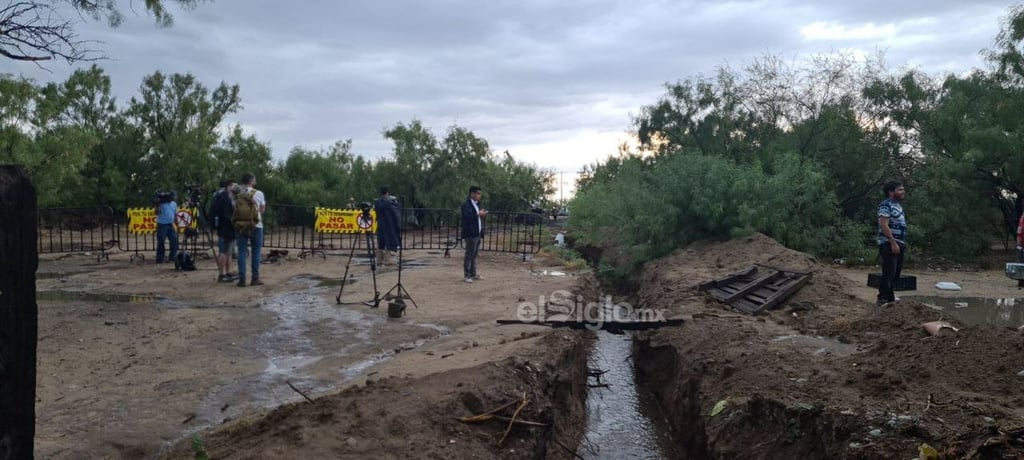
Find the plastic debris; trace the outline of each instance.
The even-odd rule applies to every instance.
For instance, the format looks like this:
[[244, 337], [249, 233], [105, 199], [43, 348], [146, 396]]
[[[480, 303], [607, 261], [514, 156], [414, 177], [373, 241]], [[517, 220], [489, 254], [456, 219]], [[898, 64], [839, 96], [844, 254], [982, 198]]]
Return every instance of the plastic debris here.
[[939, 460], [939, 452], [933, 447], [926, 443], [922, 443], [919, 447], [919, 460]]
[[727, 401], [728, 400], [724, 399], [717, 402], [713, 407], [710, 413], [710, 417], [714, 417], [720, 414], [724, 410], [727, 405]]
[[938, 282], [935, 286], [936, 288], [941, 290], [960, 291], [961, 287], [955, 283], [951, 282]]
[[923, 323], [922, 325], [926, 332], [930, 335], [934, 336], [939, 334], [942, 329], [950, 329], [957, 333], [960, 330], [949, 323], [945, 321], [933, 321], [931, 322]]

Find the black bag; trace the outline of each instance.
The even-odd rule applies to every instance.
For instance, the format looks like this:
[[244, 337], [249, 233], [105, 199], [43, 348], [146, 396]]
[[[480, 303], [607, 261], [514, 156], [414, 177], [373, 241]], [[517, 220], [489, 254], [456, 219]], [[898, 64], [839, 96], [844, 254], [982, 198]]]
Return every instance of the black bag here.
[[179, 251], [176, 255], [174, 263], [175, 263], [175, 270], [186, 271], [193, 271], [197, 269], [195, 265], [194, 260], [192, 256], [189, 252], [185, 251]]

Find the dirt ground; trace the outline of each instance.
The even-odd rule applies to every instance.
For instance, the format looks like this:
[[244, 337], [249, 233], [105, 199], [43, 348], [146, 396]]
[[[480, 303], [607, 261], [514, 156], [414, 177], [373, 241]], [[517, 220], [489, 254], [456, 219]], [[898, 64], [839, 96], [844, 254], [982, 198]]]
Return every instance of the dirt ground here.
[[[763, 235], [725, 242], [696, 244], [646, 266], [639, 300], [649, 307], [665, 308], [690, 320], [683, 326], [643, 334], [636, 349], [638, 381], [659, 400], [660, 416], [671, 429], [674, 443], [691, 458], [917, 458], [922, 444], [931, 446], [947, 458], [1023, 458], [1024, 378], [1020, 376], [1024, 338], [1014, 327], [964, 324], [949, 310], [939, 310], [918, 301], [905, 299], [882, 307], [874, 306], [875, 289], [865, 286], [870, 269], [834, 267], [784, 247]], [[697, 284], [732, 273], [755, 263], [813, 272], [814, 279], [778, 310], [756, 317], [730, 311], [698, 289]], [[896, 292], [900, 298], [909, 296], [1012, 298], [1022, 293], [1001, 271], [917, 271], [911, 266], [906, 273], [917, 276], [917, 292]], [[960, 331], [944, 330], [936, 337], [924, 333], [921, 323], [944, 319]], [[933, 286], [941, 280], [959, 283], [963, 291], [940, 291]]]
[[[46, 255], [40, 262], [37, 285], [40, 311], [36, 457], [41, 458], [192, 458], [192, 435], [199, 434], [212, 458], [418, 457], [429, 458], [529, 457], [547, 450], [554, 459], [566, 454], [560, 445], [575, 446], [580, 437], [585, 383], [584, 367], [565, 363], [584, 359], [587, 339], [584, 334], [523, 325], [496, 326], [496, 318], [513, 318], [518, 304], [576, 286], [577, 275], [550, 272], [562, 270], [557, 261], [540, 256], [524, 262], [514, 254], [482, 253], [479, 262], [483, 281], [463, 283], [460, 252], [447, 259], [440, 252], [409, 251], [401, 282], [419, 308], [409, 304], [405, 318], [388, 319], [386, 301], [376, 310], [360, 303], [373, 298], [372, 278], [366, 259], [356, 259], [340, 306], [336, 300], [348, 253], [285, 259], [262, 266], [263, 286], [242, 288], [216, 281], [215, 262], [199, 258], [197, 272], [175, 272], [172, 265], [130, 260], [130, 253], [111, 253], [109, 260], [97, 261], [96, 254]], [[530, 399], [520, 416], [548, 427], [515, 427], [502, 447], [496, 447], [506, 425], [497, 420], [470, 426], [454, 419], [524, 398]], [[397, 271], [392, 264], [378, 269], [378, 289], [382, 294], [397, 283]], [[518, 405], [498, 413], [509, 417]]]

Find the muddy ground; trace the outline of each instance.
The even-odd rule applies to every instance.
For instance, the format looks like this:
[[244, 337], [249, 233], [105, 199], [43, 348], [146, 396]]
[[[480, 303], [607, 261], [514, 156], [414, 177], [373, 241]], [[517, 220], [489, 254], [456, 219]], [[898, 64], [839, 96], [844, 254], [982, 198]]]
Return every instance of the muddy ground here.
[[[991, 306], [990, 323], [977, 326], [959, 321], [955, 309], [938, 310], [910, 296], [1011, 298], [1023, 294], [999, 271], [949, 272], [906, 270], [917, 277], [918, 292], [896, 292], [902, 301], [882, 307], [874, 306], [875, 289], [865, 286], [869, 269], [833, 267], [786, 248], [765, 236], [757, 236], [720, 243], [700, 243], [648, 264], [643, 273], [640, 300], [646, 307], [663, 308], [689, 319], [685, 326], [641, 334], [636, 349], [638, 381], [659, 401], [659, 416], [671, 429], [672, 443], [689, 458], [916, 458], [923, 443], [950, 458], [1021, 458], [1024, 421], [1024, 377], [1018, 376], [1024, 367], [1024, 337], [1014, 330], [1022, 315], [1011, 301]], [[815, 278], [777, 311], [754, 317], [731, 312], [699, 290], [697, 284], [738, 271], [754, 263], [813, 272]], [[960, 328], [958, 333], [948, 329], [933, 337], [924, 333], [921, 323], [943, 319]], [[933, 287], [938, 280], [960, 283], [961, 292], [941, 291]]]
[[[565, 454], [561, 444], [574, 448], [582, 431], [585, 373], [584, 363], [587, 335], [528, 326], [495, 326], [495, 318], [513, 318], [518, 304], [576, 286], [576, 274], [559, 274], [559, 261], [541, 256], [525, 261], [513, 254], [483, 253], [480, 259], [481, 282], [463, 283], [460, 253], [448, 259], [439, 252], [409, 251], [401, 281], [419, 308], [410, 305], [403, 319], [387, 319], [386, 303], [376, 310], [359, 303], [374, 298], [368, 261], [356, 259], [340, 306], [336, 300], [348, 253], [301, 259], [286, 258], [262, 267], [263, 286], [241, 288], [217, 281], [214, 261], [199, 259], [197, 272], [175, 272], [170, 265], [130, 259], [130, 253], [111, 253], [109, 260], [97, 261], [96, 254], [46, 255], [40, 262], [38, 285], [40, 310], [36, 456], [40, 458], [192, 458], [190, 439], [198, 433], [212, 458], [476, 458], [496, 455], [531, 458], [539, 451], [552, 451], [552, 459]], [[497, 421], [468, 426], [454, 419], [524, 398], [530, 399], [519, 417], [551, 427], [515, 427], [501, 447], [497, 446], [507, 424]], [[394, 264], [378, 269], [378, 290], [383, 293], [398, 282]], [[510, 417], [517, 406], [499, 413]]]
[[[527, 326], [495, 326], [495, 318], [514, 318], [519, 305], [562, 290], [600, 291], [589, 275], [558, 276], [559, 262], [541, 256], [525, 262], [512, 255], [482, 254], [480, 283], [466, 284], [461, 281], [461, 258], [418, 250], [409, 254], [403, 283], [419, 306], [397, 321], [359, 303], [374, 296], [368, 266], [358, 259], [340, 306], [335, 301], [347, 258], [342, 255], [283, 260], [263, 267], [265, 286], [241, 288], [216, 282], [213, 262], [200, 260], [198, 272], [182, 273], [118, 253], [99, 263], [94, 255], [48, 256], [40, 264], [40, 324], [36, 455], [41, 458], [192, 458], [191, 438], [198, 434], [211, 458], [571, 458], [585, 432], [586, 357], [592, 334]], [[999, 271], [936, 271], [908, 268], [917, 278], [918, 291], [896, 293], [904, 299], [887, 307], [874, 307], [875, 289], [865, 286], [869, 269], [829, 265], [759, 235], [727, 242], [699, 243], [645, 266], [636, 303], [686, 320], [683, 325], [635, 335], [634, 359], [640, 391], [653, 399], [655, 425], [666, 428], [664, 452], [683, 458], [915, 458], [924, 443], [952, 458], [1018, 458], [1024, 416], [1023, 337], [1012, 327], [1024, 321], [1024, 311], [1007, 301], [967, 308], [927, 306], [949, 298], [1013, 298], [1024, 294]], [[814, 280], [776, 311], [755, 318], [730, 311], [699, 291], [697, 284], [740, 270], [754, 263], [810, 271]], [[455, 419], [505, 406], [498, 414], [510, 418], [524, 399], [529, 401], [517, 416], [537, 426], [515, 426], [505, 437], [506, 420], [467, 425]], [[960, 329], [929, 338], [919, 324], [943, 318]], [[381, 268], [378, 289], [385, 292], [397, 282], [394, 266]], [[940, 280], [960, 283], [961, 292], [939, 291], [932, 286]]]

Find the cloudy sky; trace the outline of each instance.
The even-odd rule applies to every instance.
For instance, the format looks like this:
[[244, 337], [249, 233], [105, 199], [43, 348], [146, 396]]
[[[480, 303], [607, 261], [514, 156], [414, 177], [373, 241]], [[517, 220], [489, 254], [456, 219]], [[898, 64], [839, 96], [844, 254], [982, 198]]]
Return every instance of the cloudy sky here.
[[[135, 93], [144, 76], [155, 71], [193, 73], [210, 88], [222, 81], [240, 85], [244, 109], [233, 119], [273, 147], [275, 157], [282, 160], [293, 146], [320, 148], [351, 137], [356, 153], [375, 158], [392, 150], [380, 133], [385, 127], [419, 118], [439, 136], [447, 126], [458, 124], [487, 139], [495, 152], [508, 150], [517, 158], [572, 175], [586, 164], [615, 153], [617, 145], [629, 139], [630, 117], [662, 95], [664, 83], [711, 72], [725, 62], [736, 68], [765, 53], [796, 60], [821, 52], [858, 50], [868, 53], [884, 50], [889, 67], [913, 66], [929, 72], [960, 72], [983, 65], [977, 53], [990, 45], [1010, 1], [919, 0], [635, 1], [617, 0], [500, 0], [478, 1], [351, 0], [345, 1], [215, 0], [187, 13], [175, 10], [175, 27], [158, 29], [148, 16], [127, 14], [126, 24], [114, 30], [93, 21], [78, 25], [80, 38], [99, 40], [110, 59], [99, 63], [112, 77], [116, 93], [123, 102]], [[22, 74], [41, 81], [62, 80], [73, 70], [61, 61], [48, 64], [46, 72], [30, 64], [0, 60], [0, 72]]]

